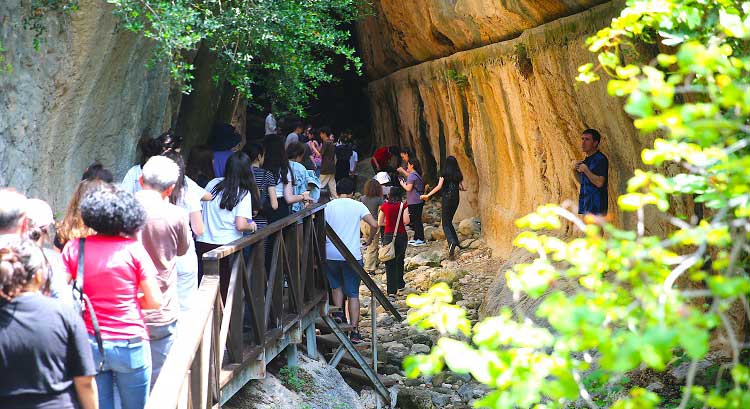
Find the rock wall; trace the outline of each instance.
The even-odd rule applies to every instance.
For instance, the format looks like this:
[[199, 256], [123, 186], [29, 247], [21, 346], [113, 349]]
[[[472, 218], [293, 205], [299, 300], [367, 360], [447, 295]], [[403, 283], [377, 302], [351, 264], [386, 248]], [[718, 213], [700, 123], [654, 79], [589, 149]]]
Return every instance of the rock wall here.
[[[481, 215], [484, 238], [502, 255], [510, 253], [512, 240], [517, 232], [514, 220], [532, 211], [541, 204], [578, 200], [578, 184], [570, 165], [574, 159], [584, 159], [580, 147], [580, 132], [587, 127], [599, 128], [603, 136], [601, 147], [610, 160], [609, 179], [610, 209], [615, 209], [616, 196], [625, 191], [626, 181], [640, 162], [640, 150], [650, 142], [636, 133], [631, 120], [622, 110], [622, 102], [607, 95], [605, 82], [588, 85], [576, 84], [577, 67], [594, 59], [584, 46], [585, 38], [605, 26], [621, 9], [621, 1], [609, 3], [527, 30], [518, 38], [485, 46], [407, 68], [370, 83], [369, 90], [376, 144], [396, 143], [415, 147], [430, 179], [446, 155], [455, 155], [464, 173], [467, 192], [462, 193], [461, 206], [455, 220], [477, 214]], [[615, 223], [627, 225], [631, 221], [615, 210], [611, 215]], [[647, 55], [653, 50], [641, 50]]]
[[467, 50], [513, 38], [526, 29], [532, 28], [564, 16], [570, 15], [606, 1], [603, 0], [437, 0], [381, 0], [373, 2], [372, 16], [357, 23], [360, 54], [364, 60], [367, 73], [373, 78], [379, 78], [402, 68]]
[[79, 10], [70, 16], [47, 15], [43, 22], [47, 28], [38, 51], [32, 48], [34, 32], [23, 28], [22, 17], [28, 14], [28, 2], [10, 0], [0, 2], [0, 40], [7, 51], [2, 54], [14, 68], [11, 73], [0, 73], [0, 186], [12, 186], [30, 195], [50, 200], [56, 210], [62, 212], [71, 192], [85, 167], [95, 160], [99, 160], [120, 176], [135, 162], [136, 142], [143, 135], [156, 135], [169, 127], [179, 105], [180, 93], [172, 87], [168, 71], [162, 67], [145, 68], [152, 51], [149, 42], [142, 37], [131, 33], [114, 31], [116, 21], [109, 4], [100, 0], [81, 0]]

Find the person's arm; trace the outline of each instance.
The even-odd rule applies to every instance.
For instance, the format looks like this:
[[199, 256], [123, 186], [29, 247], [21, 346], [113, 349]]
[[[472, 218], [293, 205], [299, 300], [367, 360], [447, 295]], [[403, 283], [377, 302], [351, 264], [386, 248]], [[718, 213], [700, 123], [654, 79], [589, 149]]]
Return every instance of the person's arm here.
[[161, 308], [162, 302], [162, 294], [155, 276], [149, 276], [140, 282], [140, 289], [143, 293], [143, 297], [139, 298], [139, 302], [142, 309], [157, 309]]
[[368, 213], [363, 219], [370, 227], [369, 236], [365, 244], [367, 246], [369, 246], [373, 241], [377, 233], [378, 227], [378, 223], [372, 215]]
[[408, 208], [408, 206], [404, 205], [403, 210], [402, 217], [402, 221], [401, 221], [404, 226], [409, 225], [411, 222], [409, 213]]
[[462, 191], [466, 191], [466, 189], [463, 184], [463, 182], [459, 182], [459, 190]]
[[206, 191], [201, 198], [201, 201], [210, 201], [213, 199], [213, 195], [209, 192]]
[[267, 189], [268, 189], [269, 201], [273, 210], [275, 210], [278, 209], [278, 200], [276, 194], [276, 186], [274, 185], [269, 185]]
[[427, 194], [420, 197], [423, 201], [428, 199], [439, 191], [440, 191], [442, 187], [444, 182], [444, 178], [440, 177], [436, 186]]
[[373, 163], [376, 170], [380, 170], [381, 168], [381, 166], [375, 157], [373, 156], [371, 160], [372, 160]]
[[381, 211], [383, 210], [379, 210], [378, 215], [377, 226], [375, 227], [379, 226], [384, 227], [385, 225], [385, 217], [383, 212]]
[[310, 146], [311, 149], [314, 154], [314, 155], [321, 156], [321, 154], [317, 146], [317, 143], [313, 141], [311, 141], [313, 142], [307, 145]]
[[189, 216], [190, 218], [190, 225], [193, 232], [196, 236], [201, 236], [204, 232], [204, 227], [202, 219], [202, 215], [201, 211], [191, 212]]
[[309, 200], [309, 192], [307, 191], [302, 194], [297, 195], [293, 193], [293, 186], [291, 181], [284, 184], [283, 194], [287, 204], [293, 204], [305, 200]]
[[606, 177], [597, 175], [590, 170], [586, 164], [580, 163], [577, 167], [579, 172], [584, 173], [593, 184], [598, 188], [602, 188], [606, 181]]
[[408, 184], [402, 180], [399, 180], [399, 182], [403, 189], [407, 192], [409, 192], [413, 190], [414, 183], [408, 183]]
[[98, 392], [94, 376], [77, 376], [73, 378], [75, 388], [80, 405], [82, 409], [99, 409]]
[[408, 177], [409, 173], [409, 172], [402, 167], [399, 167], [396, 169], [398, 173], [399, 173], [405, 177]]
[[240, 216], [235, 216], [235, 226], [238, 231], [249, 232], [255, 232], [257, 229], [257, 224], [253, 221], [248, 222], [248, 218]]

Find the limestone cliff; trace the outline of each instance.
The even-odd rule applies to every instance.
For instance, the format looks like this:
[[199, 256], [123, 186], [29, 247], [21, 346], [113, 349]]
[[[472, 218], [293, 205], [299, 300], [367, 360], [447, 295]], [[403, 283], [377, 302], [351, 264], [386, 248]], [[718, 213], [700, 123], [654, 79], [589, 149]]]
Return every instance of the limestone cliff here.
[[[526, 31], [517, 39], [496, 43], [404, 69], [369, 84], [375, 139], [379, 144], [394, 143], [413, 146], [428, 169], [427, 176], [433, 176], [442, 159], [449, 155], [456, 156], [465, 175], [468, 192], [462, 193], [462, 204], [456, 219], [475, 214], [481, 215], [484, 236], [502, 255], [510, 252], [512, 239], [517, 232], [514, 220], [532, 211], [541, 204], [577, 200], [578, 186], [570, 162], [584, 157], [580, 149], [580, 132], [587, 127], [597, 128], [603, 133], [602, 150], [610, 160], [609, 179], [610, 209], [615, 209], [616, 195], [625, 191], [626, 181], [640, 162], [640, 151], [649, 142], [637, 134], [631, 119], [622, 111], [622, 102], [607, 95], [605, 82], [589, 85], [576, 84], [577, 67], [594, 59], [584, 46], [584, 39], [606, 24], [619, 11], [618, 4], [609, 3]], [[620, 212], [612, 212], [615, 223], [624, 223]]]
[[523, 31], [605, 2], [605, 0], [480, 0], [380, 0], [373, 2], [372, 15], [357, 24], [360, 51], [368, 74], [373, 78], [378, 78], [408, 66], [515, 37]]
[[12, 186], [31, 195], [50, 199], [57, 210], [62, 211], [83, 169], [96, 158], [121, 176], [135, 160], [136, 142], [143, 134], [155, 135], [169, 127], [179, 103], [179, 92], [173, 91], [168, 71], [160, 66], [148, 70], [145, 66], [152, 53], [148, 40], [135, 34], [115, 31], [115, 21], [110, 4], [98, 0], [80, 0], [80, 10], [67, 17], [48, 15], [43, 23], [47, 28], [38, 51], [32, 48], [33, 31], [23, 28], [22, 19], [25, 13], [19, 0], [0, 1], [0, 40], [7, 50], [4, 55], [14, 68], [11, 73], [0, 73], [0, 186]]

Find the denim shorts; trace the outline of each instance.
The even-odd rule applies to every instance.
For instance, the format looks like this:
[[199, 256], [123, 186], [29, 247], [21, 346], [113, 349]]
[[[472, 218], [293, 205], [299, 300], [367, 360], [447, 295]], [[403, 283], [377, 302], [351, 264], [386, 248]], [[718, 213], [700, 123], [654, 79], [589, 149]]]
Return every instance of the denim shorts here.
[[[354, 268], [349, 265], [347, 261], [333, 260], [326, 260], [327, 275], [331, 289], [343, 288], [344, 295], [351, 298], [359, 298], [359, 293], [360, 279]], [[358, 260], [361, 267], [363, 264], [362, 260]]]

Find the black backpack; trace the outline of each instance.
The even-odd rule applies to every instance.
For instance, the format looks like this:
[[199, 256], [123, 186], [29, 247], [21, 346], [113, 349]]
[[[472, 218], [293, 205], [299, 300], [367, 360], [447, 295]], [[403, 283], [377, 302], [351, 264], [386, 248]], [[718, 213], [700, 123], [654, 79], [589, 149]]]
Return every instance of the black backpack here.
[[353, 152], [353, 148], [351, 144], [347, 143], [336, 145], [335, 149], [335, 153], [336, 159], [340, 161], [343, 160], [349, 160], [351, 157]]

